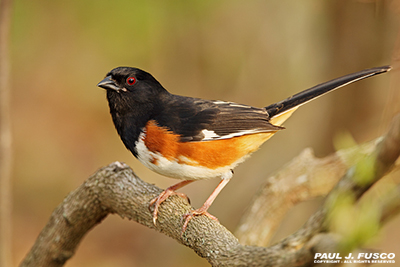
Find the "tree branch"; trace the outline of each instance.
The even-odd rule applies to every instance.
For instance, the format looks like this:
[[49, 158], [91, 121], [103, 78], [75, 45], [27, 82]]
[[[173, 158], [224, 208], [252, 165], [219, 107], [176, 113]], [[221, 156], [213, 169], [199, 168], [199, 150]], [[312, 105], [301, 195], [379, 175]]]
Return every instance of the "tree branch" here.
[[273, 235], [286, 214], [293, 206], [304, 201], [320, 196], [325, 196], [335, 185], [345, 173], [349, 163], [356, 153], [369, 153], [374, 149], [377, 141], [367, 143], [358, 149], [352, 148], [348, 149], [344, 149], [324, 158], [316, 158], [313, 153], [312, 149], [308, 148], [304, 150], [288, 164], [271, 176], [267, 178], [265, 183], [255, 196], [251, 204], [248, 208], [241, 221], [235, 234], [241, 243], [249, 245], [267, 246]]
[[[162, 190], [139, 179], [128, 166], [122, 163], [116, 162], [99, 170], [77, 189], [68, 195], [64, 202], [57, 207], [46, 226], [40, 234], [35, 244], [20, 266], [62, 266], [74, 253], [83, 236], [93, 227], [100, 222], [109, 214], [117, 214], [123, 218], [128, 218], [167, 235], [195, 251], [200, 256], [205, 258], [214, 266], [304, 266], [312, 264], [315, 252], [324, 250], [337, 244], [337, 239], [334, 233], [328, 233], [327, 221], [327, 211], [335, 201], [335, 195], [343, 189], [354, 193], [357, 199], [374, 183], [390, 170], [400, 153], [400, 116], [397, 116], [389, 132], [371, 155], [375, 166], [372, 178], [363, 184], [357, 183], [355, 177], [358, 173], [350, 168], [346, 173], [344, 177], [331, 192], [325, 205], [321, 210], [314, 214], [300, 230], [270, 248], [241, 245], [236, 237], [221, 225], [205, 216], [194, 217], [190, 222], [186, 232], [181, 236], [182, 216], [192, 208], [184, 199], [173, 195], [161, 205], [157, 225], [153, 226], [151, 213], [148, 206], [149, 201], [159, 194]], [[399, 209], [397, 204], [390, 208], [387, 204], [388, 210]]]
[[[160, 210], [157, 226], [153, 226], [151, 213], [149, 211], [148, 204], [150, 200], [159, 194], [162, 190], [139, 179], [128, 166], [122, 163], [116, 162], [98, 171], [76, 190], [69, 194], [63, 203], [59, 205], [53, 213], [48, 223], [40, 234], [35, 244], [21, 266], [62, 266], [74, 253], [78, 244], [86, 233], [110, 213], [115, 213], [122, 217], [130, 219], [161, 232], [175, 239], [182, 244], [192, 248], [197, 254], [208, 259], [210, 263], [216, 263], [220, 266], [240, 266], [244, 264], [250, 264], [256, 257], [265, 262], [271, 261], [270, 266], [276, 266], [274, 256], [279, 255], [277, 251], [261, 248], [244, 246], [240, 245], [237, 239], [223, 226], [205, 216], [196, 217], [191, 221], [185, 234], [181, 237], [182, 216], [192, 208], [186, 201], [181, 198], [173, 196], [163, 203]], [[231, 263], [236, 260], [236, 265]]]

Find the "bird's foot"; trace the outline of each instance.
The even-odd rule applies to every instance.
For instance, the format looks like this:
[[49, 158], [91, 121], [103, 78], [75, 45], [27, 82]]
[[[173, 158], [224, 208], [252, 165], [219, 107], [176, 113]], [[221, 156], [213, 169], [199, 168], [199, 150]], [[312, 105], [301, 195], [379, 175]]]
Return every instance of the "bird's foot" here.
[[165, 190], [158, 196], [152, 200], [150, 202], [149, 208], [154, 205], [154, 209], [152, 213], [153, 215], [153, 224], [156, 225], [156, 220], [157, 222], [159, 208], [162, 203], [171, 196], [173, 195], [177, 195], [185, 199], [190, 203], [189, 199], [185, 194], [173, 191], [175, 190], [168, 188]]
[[185, 220], [182, 229], [182, 235], [183, 235], [187, 228], [189, 221], [195, 216], [205, 215], [206, 216], [213, 220], [218, 221], [216, 222], [220, 221], [214, 216], [207, 212], [208, 207], [202, 206], [204, 207], [198, 208], [200, 209], [193, 210], [185, 214], [184, 214], [182, 219]]

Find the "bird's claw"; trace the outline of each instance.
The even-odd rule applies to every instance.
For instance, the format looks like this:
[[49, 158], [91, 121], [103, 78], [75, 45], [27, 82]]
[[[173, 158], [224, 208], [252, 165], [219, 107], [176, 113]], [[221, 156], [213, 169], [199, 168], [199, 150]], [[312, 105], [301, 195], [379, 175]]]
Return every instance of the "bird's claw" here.
[[196, 210], [192, 210], [182, 216], [182, 220], [184, 220], [184, 223], [182, 229], [182, 235], [184, 234], [187, 228], [189, 222], [193, 217], [197, 216], [204, 215], [217, 222], [219, 222], [218, 218], [217, 218], [209, 213], [205, 210], [201, 208], [200, 208]]
[[188, 197], [184, 194], [182, 193], [176, 192], [170, 189], [166, 189], [155, 198], [150, 201], [149, 208], [154, 205], [154, 209], [152, 213], [153, 217], [153, 223], [156, 227], [156, 224], [158, 216], [159, 208], [163, 202], [173, 195], [177, 195], [185, 199], [190, 203], [190, 201]]

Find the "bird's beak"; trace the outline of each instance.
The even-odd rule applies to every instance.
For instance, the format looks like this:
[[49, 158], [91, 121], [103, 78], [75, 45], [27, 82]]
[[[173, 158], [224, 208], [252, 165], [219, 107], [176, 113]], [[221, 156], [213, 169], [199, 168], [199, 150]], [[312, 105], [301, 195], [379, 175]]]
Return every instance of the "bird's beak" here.
[[111, 75], [110, 75], [106, 77], [101, 81], [97, 84], [97, 86], [107, 90], [112, 89], [110, 90], [120, 91], [121, 89], [115, 82], [111, 77]]

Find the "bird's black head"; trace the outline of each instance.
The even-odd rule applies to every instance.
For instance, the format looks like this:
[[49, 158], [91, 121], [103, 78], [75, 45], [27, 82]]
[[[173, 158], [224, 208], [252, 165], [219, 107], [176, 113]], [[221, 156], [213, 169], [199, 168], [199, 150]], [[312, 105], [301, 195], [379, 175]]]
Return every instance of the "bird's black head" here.
[[100, 82], [96, 85], [107, 90], [108, 94], [120, 94], [121, 97], [133, 99], [136, 102], [144, 102], [151, 101], [153, 97], [167, 92], [157, 80], [150, 74], [142, 70], [137, 68], [127, 67], [117, 67], [106, 74], [106, 77]]
[[107, 73], [105, 78], [96, 85], [107, 90], [107, 99], [114, 124], [126, 147], [136, 155], [134, 147], [142, 129], [151, 118], [162, 111], [164, 101], [169, 98], [170, 95], [152, 75], [140, 69], [128, 67], [118, 67]]

